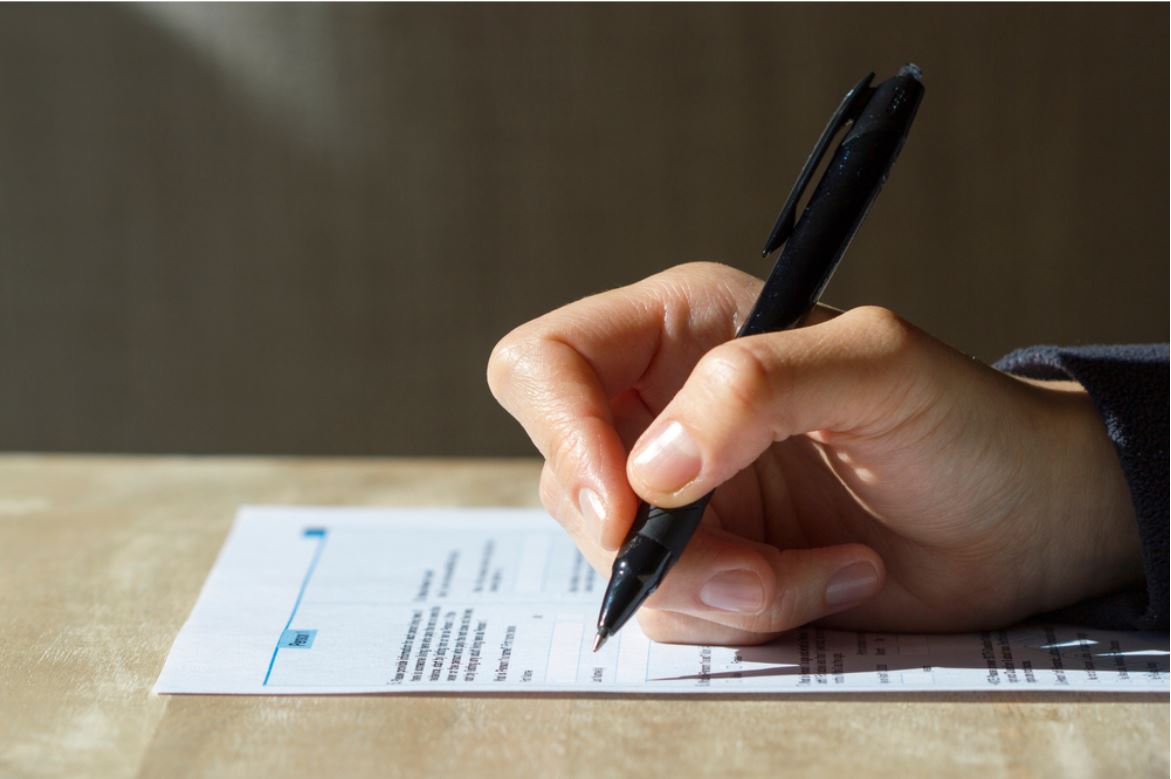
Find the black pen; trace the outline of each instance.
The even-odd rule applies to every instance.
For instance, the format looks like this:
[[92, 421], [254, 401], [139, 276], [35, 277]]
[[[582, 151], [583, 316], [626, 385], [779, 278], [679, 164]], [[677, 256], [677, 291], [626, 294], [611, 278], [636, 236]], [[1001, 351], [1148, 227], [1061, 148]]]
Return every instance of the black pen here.
[[[784, 246], [753, 308], [735, 337], [741, 337], [797, 327], [811, 311], [885, 180], [903, 144], [924, 93], [919, 68], [908, 63], [895, 76], [872, 88], [873, 73], [866, 76], [846, 94], [810, 155], [765, 244], [762, 257]], [[630, 532], [616, 558], [602, 604], [593, 650], [597, 652], [610, 635], [618, 631], [657, 587], [680, 556], [698, 526], [712, 493], [679, 508], [665, 509], [641, 503]], [[852, 123], [827, 166], [798, 221], [794, 221], [798, 202], [834, 138], [847, 123]]]

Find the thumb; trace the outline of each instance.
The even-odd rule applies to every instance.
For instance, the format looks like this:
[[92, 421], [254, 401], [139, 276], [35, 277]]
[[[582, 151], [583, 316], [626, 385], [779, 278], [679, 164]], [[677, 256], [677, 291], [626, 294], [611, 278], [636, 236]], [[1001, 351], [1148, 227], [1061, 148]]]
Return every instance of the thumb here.
[[639, 496], [655, 506], [674, 507], [694, 501], [754, 462], [772, 444], [794, 435], [818, 431], [867, 435], [894, 428], [923, 404], [922, 392], [915, 392], [916, 363], [930, 339], [885, 309], [864, 306], [823, 323], [793, 330], [735, 339], [711, 350], [700, 360], [681, 389], [635, 444], [627, 464], [628, 481]]

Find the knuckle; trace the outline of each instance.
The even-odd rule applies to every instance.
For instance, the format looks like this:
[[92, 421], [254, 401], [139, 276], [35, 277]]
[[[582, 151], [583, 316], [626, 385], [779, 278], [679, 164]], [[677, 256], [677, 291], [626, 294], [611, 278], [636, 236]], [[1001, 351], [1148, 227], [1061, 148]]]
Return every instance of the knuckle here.
[[[767, 631], [779, 632], [798, 627], [802, 622], [797, 595], [793, 588], [781, 581], [777, 581], [771, 603], [762, 616], [763, 623], [760, 628]], [[775, 571], [791, 570], [795, 567], [789, 563], [793, 553], [773, 548], [766, 552]]]
[[507, 407], [508, 390], [512, 388], [548, 384], [556, 380], [559, 363], [555, 358], [563, 347], [556, 340], [538, 332], [534, 332], [527, 326], [521, 326], [497, 343], [490, 354], [487, 370], [487, 379], [490, 390], [496, 399]]
[[513, 379], [525, 363], [532, 350], [532, 344], [522, 333], [519, 327], [501, 339], [492, 349], [487, 366], [487, 379], [490, 388], [495, 395], [499, 395], [500, 390]]
[[564, 491], [551, 467], [546, 463], [542, 470], [538, 487], [538, 495], [542, 505], [550, 515], [557, 519], [564, 499]]
[[769, 366], [755, 348], [743, 341], [733, 341], [711, 350], [700, 362], [698, 371], [704, 386], [709, 394], [719, 398], [724, 403], [731, 403], [751, 415], [758, 413], [775, 392], [778, 384], [782, 382], [777, 366]]
[[867, 378], [867, 411], [864, 418], [859, 418], [857, 427], [873, 430], [889, 430], [931, 401], [931, 393], [923, 393], [935, 372], [922, 369], [930, 363], [930, 338], [893, 311], [878, 306], [863, 306], [842, 315], [849, 329], [847, 335], [851, 341], [850, 356]]
[[556, 474], [565, 474], [570, 473], [574, 461], [578, 458], [582, 448], [581, 436], [573, 430], [567, 430], [555, 436], [546, 454], [548, 467]]
[[673, 267], [664, 271], [662, 275], [669, 277], [682, 277], [689, 278], [699, 276], [722, 276], [732, 272], [739, 272], [729, 266], [720, 263], [709, 261], [690, 261]]
[[743, 271], [724, 264], [710, 261], [693, 261], [674, 266], [649, 278], [651, 282], [679, 290], [687, 297], [710, 293], [712, 289], [729, 288], [737, 289], [747, 285], [759, 285], [759, 281]]
[[705, 384], [715, 394], [726, 396], [743, 406], [751, 408], [757, 404], [759, 398], [766, 390], [769, 380], [766, 369], [751, 351], [738, 344], [732, 343], [714, 349], [702, 358], [700, 365], [700, 374]]
[[864, 306], [852, 310], [844, 315], [859, 334], [871, 347], [876, 356], [884, 360], [904, 356], [914, 351], [918, 341], [916, 328], [896, 313], [887, 308], [876, 306]]

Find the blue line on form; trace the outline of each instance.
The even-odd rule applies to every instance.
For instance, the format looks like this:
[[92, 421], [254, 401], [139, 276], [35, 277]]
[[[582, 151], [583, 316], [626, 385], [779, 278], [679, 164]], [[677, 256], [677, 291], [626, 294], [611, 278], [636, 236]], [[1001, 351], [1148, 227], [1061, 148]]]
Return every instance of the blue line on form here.
[[[302, 582], [291, 612], [281, 636], [290, 628], [308, 584], [318, 562], [325, 544], [327, 531], [323, 528], [308, 528], [303, 531], [303, 537], [317, 539], [318, 544]], [[277, 655], [281, 647], [281, 639], [279, 636], [275, 645], [262, 686], [266, 686], [270, 678]]]

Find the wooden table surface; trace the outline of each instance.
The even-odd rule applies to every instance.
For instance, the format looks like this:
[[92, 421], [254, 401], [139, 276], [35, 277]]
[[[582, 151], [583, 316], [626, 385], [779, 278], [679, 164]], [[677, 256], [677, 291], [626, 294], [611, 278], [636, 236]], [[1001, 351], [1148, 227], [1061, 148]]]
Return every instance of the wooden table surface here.
[[538, 467], [531, 461], [106, 457], [0, 455], [0, 767], [0, 776], [225, 777], [476, 776], [847, 776], [1168, 776], [1169, 706], [1164, 696], [1025, 695], [1016, 693], [910, 696], [808, 696], [702, 699], [619, 697], [229, 697], [155, 696], [150, 691], [174, 638], [189, 613], [240, 503], [369, 505], [534, 505]]

